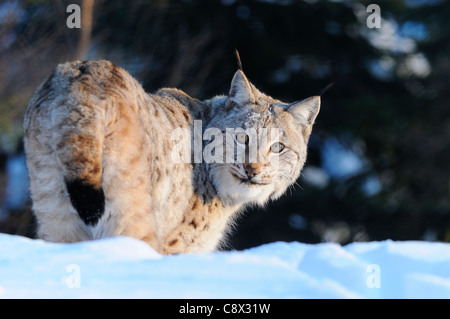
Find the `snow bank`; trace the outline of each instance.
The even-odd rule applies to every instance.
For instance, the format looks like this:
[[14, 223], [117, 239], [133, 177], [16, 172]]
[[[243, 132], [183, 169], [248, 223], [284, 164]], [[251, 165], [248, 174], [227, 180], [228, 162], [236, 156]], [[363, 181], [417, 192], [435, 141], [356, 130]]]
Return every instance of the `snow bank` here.
[[144, 243], [134, 239], [122, 237], [72, 244], [56, 244], [15, 236], [0, 234], [0, 298], [450, 298], [450, 244], [425, 242], [397, 242], [389, 241], [351, 244], [343, 247], [336, 244], [309, 244], [277, 242], [243, 251], [221, 252], [206, 254], [167, 256], [160, 255]]

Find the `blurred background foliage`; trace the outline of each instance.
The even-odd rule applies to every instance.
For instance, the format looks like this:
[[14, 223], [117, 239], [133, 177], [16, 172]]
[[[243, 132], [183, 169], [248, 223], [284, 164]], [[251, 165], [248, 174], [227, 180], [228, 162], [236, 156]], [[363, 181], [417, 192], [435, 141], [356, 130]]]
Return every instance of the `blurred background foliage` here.
[[[0, 205], [0, 231], [33, 237], [34, 222], [30, 209], [21, 143], [21, 124], [26, 105], [36, 87], [58, 63], [76, 59], [108, 59], [125, 68], [137, 78], [149, 93], [163, 86], [177, 87], [200, 99], [228, 92], [231, 79], [237, 68], [233, 50], [239, 49], [246, 75], [261, 90], [281, 100], [293, 101], [317, 94], [331, 82], [335, 85], [323, 97], [322, 108], [311, 139], [307, 164], [297, 184], [282, 199], [263, 208], [251, 208], [243, 215], [230, 238], [230, 248], [241, 249], [277, 240], [313, 243], [328, 241], [344, 244], [355, 241], [384, 240], [429, 240], [450, 241], [450, 19], [450, 0], [404, 0], [376, 1], [381, 10], [381, 28], [369, 28], [367, 6], [375, 1], [332, 0], [262, 0], [258, 1], [222, 0], [165, 0], [145, 1], [102, 0], [56, 1], [32, 0], [0, 0]], [[66, 7], [73, 2], [82, 7], [82, 29], [68, 29]]]

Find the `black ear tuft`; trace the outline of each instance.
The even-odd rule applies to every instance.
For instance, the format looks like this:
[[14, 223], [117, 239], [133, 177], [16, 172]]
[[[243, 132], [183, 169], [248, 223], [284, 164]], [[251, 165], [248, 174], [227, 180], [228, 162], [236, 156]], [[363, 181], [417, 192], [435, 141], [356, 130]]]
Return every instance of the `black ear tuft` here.
[[238, 69], [242, 71], [243, 71], [242, 63], [240, 57], [239, 52], [236, 48], [235, 50], [235, 54], [237, 61]]
[[323, 94], [324, 94], [330, 89], [334, 86], [334, 82], [333, 82], [329, 84], [320, 91], [319, 96], [321, 96], [322, 98]]

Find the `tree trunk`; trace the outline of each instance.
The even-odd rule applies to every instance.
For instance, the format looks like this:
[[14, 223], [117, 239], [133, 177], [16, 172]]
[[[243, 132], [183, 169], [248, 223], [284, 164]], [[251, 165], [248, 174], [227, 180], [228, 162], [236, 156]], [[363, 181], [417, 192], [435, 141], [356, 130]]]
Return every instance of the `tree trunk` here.
[[81, 15], [81, 32], [79, 41], [76, 53], [76, 58], [82, 60], [86, 59], [89, 47], [91, 40], [91, 35], [93, 22], [94, 4], [94, 0], [82, 0]]

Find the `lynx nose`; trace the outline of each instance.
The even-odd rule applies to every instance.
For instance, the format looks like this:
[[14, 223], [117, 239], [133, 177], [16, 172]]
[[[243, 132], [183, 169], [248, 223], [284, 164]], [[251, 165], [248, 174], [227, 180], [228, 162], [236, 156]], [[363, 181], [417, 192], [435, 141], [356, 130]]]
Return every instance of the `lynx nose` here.
[[250, 163], [252, 164], [245, 164], [244, 167], [245, 172], [249, 179], [250, 179], [256, 176], [261, 173], [262, 169], [262, 164], [254, 163]]

